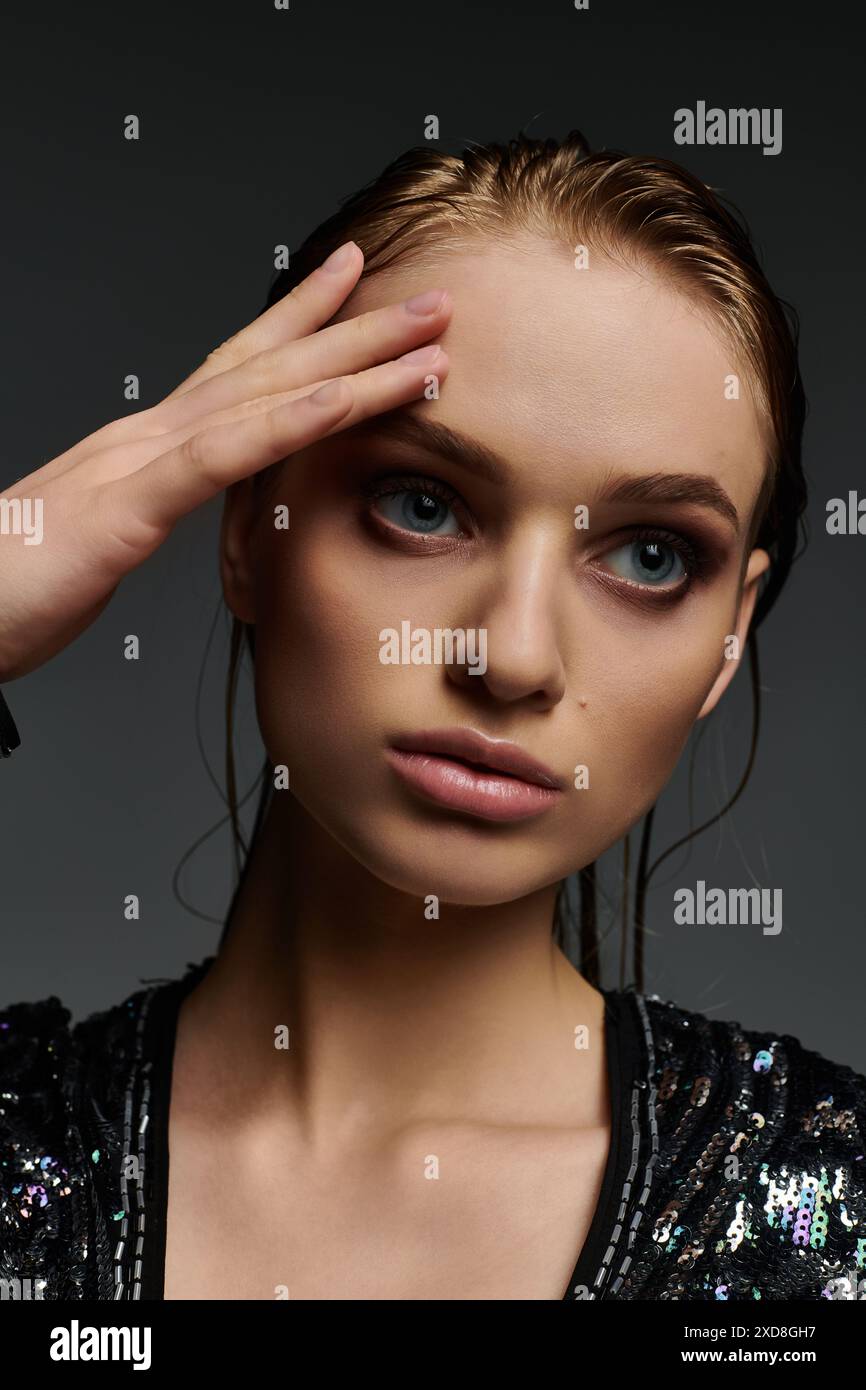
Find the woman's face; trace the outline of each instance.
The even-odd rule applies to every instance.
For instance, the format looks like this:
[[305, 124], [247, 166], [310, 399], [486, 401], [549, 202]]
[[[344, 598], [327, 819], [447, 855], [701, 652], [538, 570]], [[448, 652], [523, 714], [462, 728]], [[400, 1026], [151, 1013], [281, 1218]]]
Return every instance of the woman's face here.
[[[440, 394], [335, 434], [284, 462], [267, 498], [244, 483], [230, 494], [226, 526], [244, 560], [224, 569], [226, 597], [235, 614], [256, 625], [256, 705], [268, 755], [289, 768], [291, 791], [312, 818], [379, 879], [410, 894], [475, 905], [509, 901], [556, 881], [596, 858], [646, 812], [668, 779], [694, 722], [712, 708], [736, 668], [725, 639], [744, 636], [766, 554], [744, 550], [766, 458], [759, 418], [742, 374], [738, 399], [729, 382], [740, 366], [694, 303], [650, 273], [640, 274], [592, 254], [590, 269], [576, 270], [570, 254], [528, 237], [507, 246], [488, 243], [361, 281], [337, 317], [344, 319], [435, 285], [449, 289], [455, 309], [441, 341], [451, 364]], [[535, 791], [504, 773], [471, 772], [461, 761], [405, 751], [418, 735], [457, 728], [512, 743], [556, 774], [559, 790]], [[437, 629], [467, 634], [467, 663], [449, 662], [446, 637], [437, 661], [383, 662], [386, 630], [396, 630], [395, 656], [407, 622], [411, 634], [427, 633], [434, 657]], [[272, 507], [281, 501], [291, 509], [289, 530], [274, 528]]]

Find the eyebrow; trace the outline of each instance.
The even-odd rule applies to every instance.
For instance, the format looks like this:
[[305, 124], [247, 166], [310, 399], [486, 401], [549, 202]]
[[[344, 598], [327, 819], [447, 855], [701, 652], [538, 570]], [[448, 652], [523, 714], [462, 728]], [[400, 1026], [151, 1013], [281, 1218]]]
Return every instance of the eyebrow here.
[[487, 481], [502, 484], [507, 478], [507, 466], [500, 456], [474, 438], [450, 428], [440, 422], [427, 420], [400, 410], [396, 410], [366, 418], [347, 432], [361, 438], [373, 437], [385, 439], [414, 448], [422, 448], [446, 458]]
[[739, 518], [736, 508], [726, 491], [712, 479], [702, 474], [684, 473], [672, 474], [656, 473], [648, 475], [630, 475], [612, 480], [599, 496], [600, 501], [622, 502], [637, 501], [668, 503], [690, 503], [705, 506], [717, 512], [731, 524], [735, 531], [739, 530]]
[[[473, 437], [452, 429], [441, 422], [422, 418], [399, 409], [369, 417], [347, 432], [361, 438], [374, 437], [393, 441], [411, 448], [423, 448], [449, 460], [486, 481], [501, 484], [507, 479], [508, 469], [502, 457]], [[738, 531], [740, 522], [736, 508], [726, 491], [710, 477], [696, 473], [619, 475], [606, 485], [597, 500], [603, 502], [630, 502], [689, 503], [706, 507], [717, 512]]]

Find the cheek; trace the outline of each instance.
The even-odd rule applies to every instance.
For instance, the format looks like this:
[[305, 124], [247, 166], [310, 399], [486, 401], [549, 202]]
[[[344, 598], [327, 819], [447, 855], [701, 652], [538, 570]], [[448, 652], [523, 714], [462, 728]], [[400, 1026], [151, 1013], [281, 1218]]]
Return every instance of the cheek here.
[[300, 534], [292, 511], [292, 523], [297, 529], [274, 540], [257, 574], [256, 616], [256, 698], [263, 737], [270, 755], [301, 745], [306, 734], [327, 721], [334, 727], [335, 712], [342, 706], [345, 715], [355, 707], [369, 665], [370, 643], [368, 599], [362, 582], [350, 583], [346, 565], [324, 547], [309, 544], [309, 537]]
[[609, 628], [596, 647], [602, 655], [591, 667], [586, 681], [587, 715], [603, 784], [622, 799], [625, 822], [631, 823], [651, 805], [672, 773], [699, 712], [720, 670], [726, 629], [720, 613], [712, 613], [704, 603], [692, 613], [673, 616], [659, 623], [634, 624], [613, 634]]
[[313, 751], [322, 774], [330, 762], [342, 777], [352, 778], [352, 765], [358, 760], [358, 732], [381, 721], [383, 702], [391, 695], [394, 671], [379, 662], [379, 632], [397, 621], [402, 611], [401, 594], [392, 577], [360, 552], [356, 535], [336, 522], [334, 512], [292, 509], [292, 531], [271, 540], [257, 571], [256, 700], [261, 731], [271, 759], [302, 767]]

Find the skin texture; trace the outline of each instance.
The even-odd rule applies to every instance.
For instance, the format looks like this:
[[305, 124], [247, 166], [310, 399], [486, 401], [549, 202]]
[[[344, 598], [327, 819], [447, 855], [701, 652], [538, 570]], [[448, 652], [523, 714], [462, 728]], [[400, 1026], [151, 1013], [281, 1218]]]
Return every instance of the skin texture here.
[[[226, 538], [226, 595], [235, 612], [257, 625], [257, 710], [269, 755], [290, 769], [292, 790], [315, 820], [381, 880], [414, 896], [435, 893], [448, 902], [483, 904], [518, 898], [596, 858], [648, 809], [669, 776], [696, 718], [710, 711], [736, 668], [724, 658], [724, 638], [736, 630], [741, 551], [726, 523], [703, 508], [594, 504], [608, 474], [689, 471], [720, 482], [747, 521], [763, 474], [762, 446], [750, 400], [725, 400], [723, 384], [734, 363], [688, 302], [658, 282], [609, 265], [580, 273], [542, 244], [509, 252], [485, 250], [442, 266], [456, 306], [455, 320], [442, 337], [453, 370], [439, 400], [414, 402], [409, 412], [471, 433], [504, 457], [510, 479], [503, 488], [467, 477], [456, 465], [353, 441], [351, 430], [299, 453], [283, 468], [273, 497], [290, 505], [292, 530], [275, 533], [264, 506], [255, 509], [256, 529], [242, 533], [246, 517], [230, 515]], [[589, 766], [590, 789], [565, 796], [549, 816], [508, 828], [435, 814], [398, 786], [380, 751], [398, 730], [466, 723], [519, 743], [570, 781], [577, 763]], [[626, 525], [652, 524], [673, 528], [698, 521], [722, 563], [677, 606], [643, 603], [600, 582], [594, 560], [606, 537]], [[433, 472], [461, 492], [475, 521], [476, 535], [460, 547], [450, 539], [388, 544], [358, 524], [358, 482], [390, 460], [396, 474]], [[488, 635], [488, 674], [468, 679], [452, 667], [382, 666], [377, 633], [406, 617], [416, 626], [486, 627]], [[408, 267], [386, 287], [374, 277], [351, 295], [343, 314], [373, 307], [412, 287], [414, 271]], [[572, 513], [579, 502], [590, 505], [590, 528], [577, 533]], [[750, 576], [765, 563], [756, 552]]]
[[[290, 770], [291, 792], [277, 792], [218, 961], [181, 1010], [174, 1074], [166, 1297], [271, 1297], [279, 1284], [297, 1298], [561, 1298], [595, 1207], [610, 1136], [601, 1000], [550, 939], [556, 883], [613, 844], [658, 797], [696, 720], [711, 712], [737, 667], [724, 653], [728, 634], [744, 639], [767, 554], [744, 548], [765, 465], [763, 426], [747, 388], [726, 400], [724, 379], [740, 369], [732, 350], [697, 304], [657, 276], [593, 255], [590, 271], [577, 272], [567, 251], [528, 236], [505, 245], [479, 241], [422, 268], [408, 263], [359, 284], [336, 316], [338, 322], [434, 284], [448, 288], [455, 311], [440, 341], [451, 365], [439, 399], [416, 400], [399, 411], [469, 434], [502, 457], [503, 483], [478, 479], [447, 459], [345, 429], [298, 452], [261, 485], [237, 482], [227, 497], [221, 559], [225, 598], [236, 616], [256, 625], [256, 704], [268, 756]], [[400, 783], [383, 751], [398, 732], [458, 724], [514, 741], [565, 779], [567, 790], [541, 817], [509, 824], [489, 823], [430, 805]], [[382, 665], [378, 634], [408, 618], [414, 627], [487, 628], [489, 669], [482, 677], [448, 666]], [[362, 491], [365, 480], [385, 471], [421, 492], [431, 476], [455, 490], [458, 535], [419, 540], [392, 528]], [[629, 585], [623, 559], [639, 526], [688, 536], [704, 556], [700, 572], [674, 602]], [[739, 517], [739, 531], [705, 505], [600, 500], [621, 475], [695, 474], [724, 488]], [[281, 1174], [263, 1213], [251, 1211], [248, 1194], [264, 1172]], [[273, 529], [274, 503], [289, 505], [290, 530]], [[291, 1028], [290, 1051], [274, 1051], [273, 1027]], [[589, 768], [589, 788], [572, 789], [575, 765]], [[574, 508], [589, 506], [589, 529], [575, 530]], [[439, 1182], [424, 1176], [431, 1153], [442, 1164]], [[439, 919], [425, 918], [424, 899], [439, 896]], [[574, 1046], [578, 1026], [589, 1028], [589, 1047]]]

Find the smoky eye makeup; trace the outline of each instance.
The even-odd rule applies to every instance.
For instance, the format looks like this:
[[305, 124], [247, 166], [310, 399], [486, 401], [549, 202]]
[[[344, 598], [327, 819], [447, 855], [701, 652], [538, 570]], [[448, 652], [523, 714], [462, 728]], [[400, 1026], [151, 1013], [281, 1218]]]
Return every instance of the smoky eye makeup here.
[[414, 546], [434, 544], [442, 541], [453, 543], [469, 538], [473, 533], [468, 507], [459, 493], [442, 479], [431, 474], [379, 470], [359, 484], [365, 519], [393, 543], [408, 542]]
[[711, 521], [691, 516], [686, 520], [666, 525], [644, 520], [613, 530], [588, 553], [586, 563], [590, 577], [612, 596], [647, 614], [661, 613], [687, 601], [695, 600], [729, 569], [736, 545]]
[[[649, 610], [673, 606], [715, 575], [725, 562], [729, 552], [712, 530], [697, 524], [677, 528], [637, 520], [631, 525], [622, 525], [598, 542], [584, 561], [594, 577], [613, 594]], [[478, 528], [462, 495], [451, 485], [433, 473], [398, 470], [393, 467], [380, 467], [354, 485], [360, 493], [364, 520], [378, 540], [409, 553], [428, 554], [461, 546], [474, 537]]]
[[643, 523], [622, 529], [596, 548], [588, 563], [593, 570], [612, 586], [622, 586], [630, 597], [658, 603], [675, 603], [699, 583], [708, 579], [716, 567], [712, 556], [699, 536], [661, 526]]

